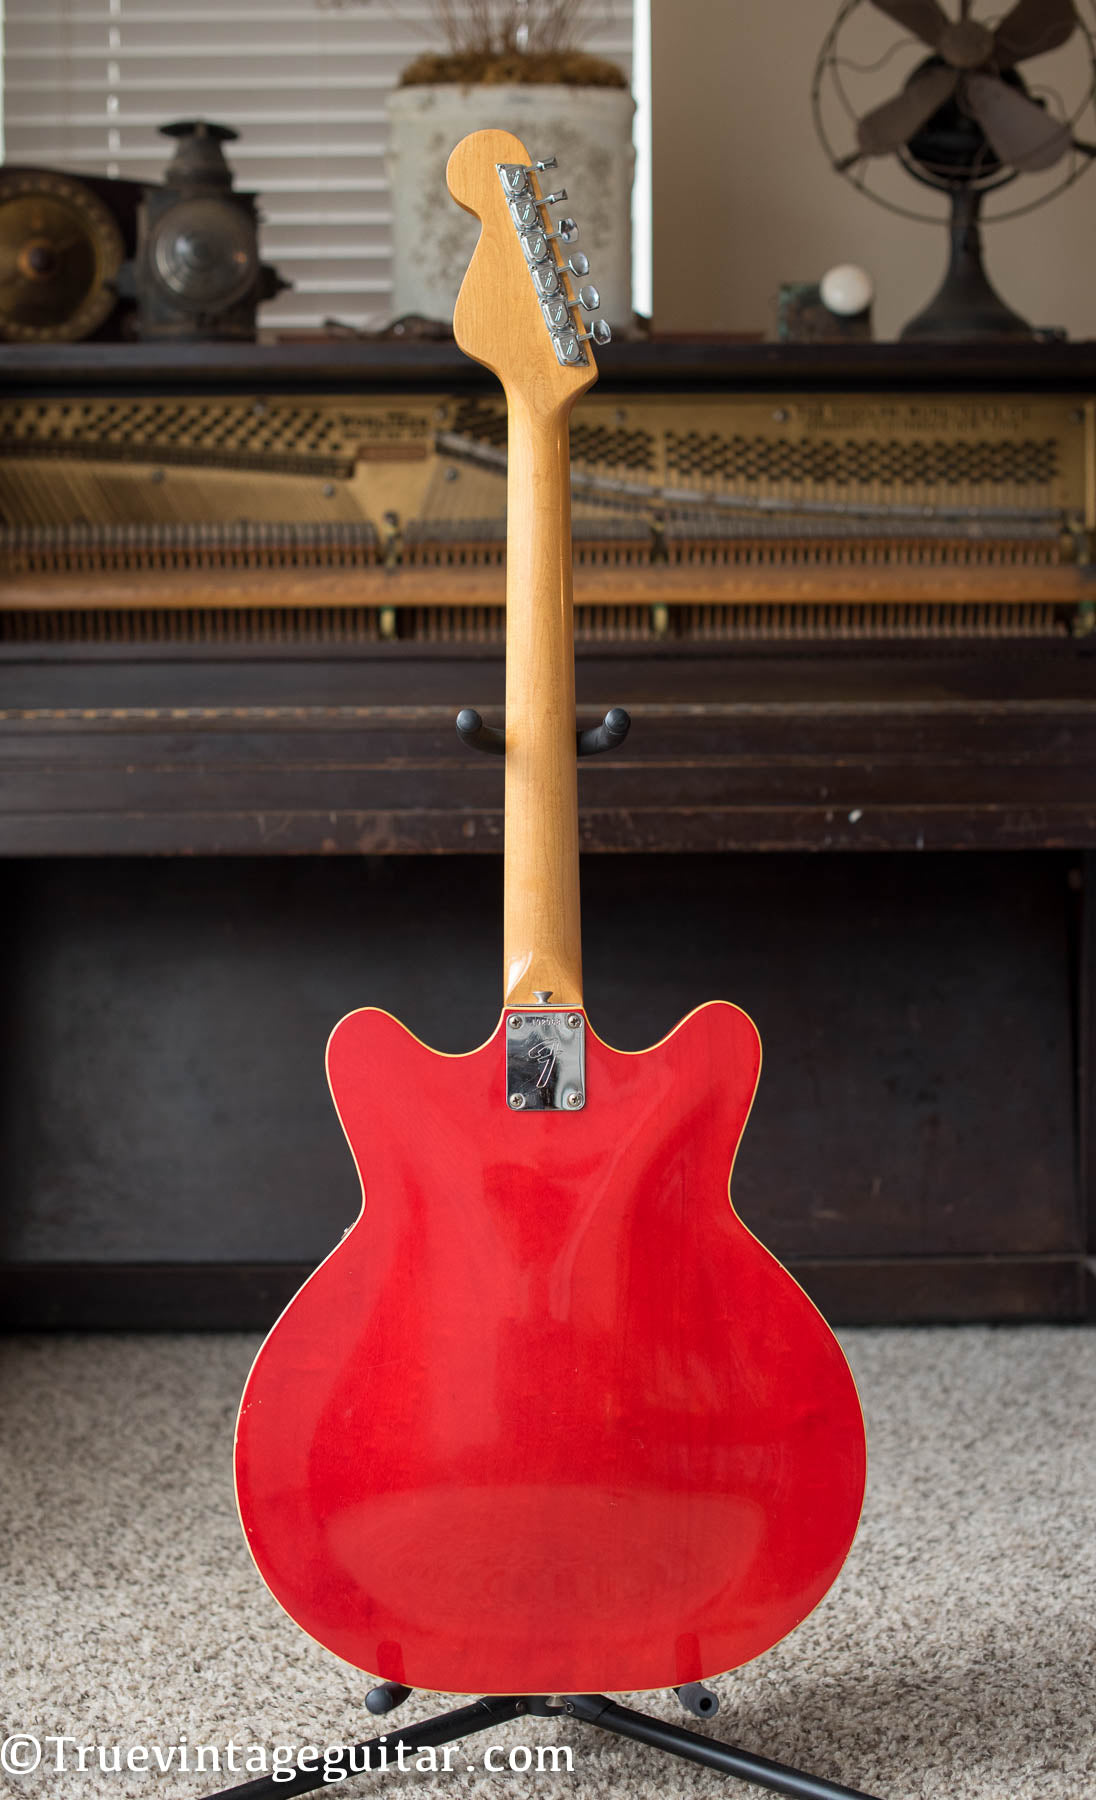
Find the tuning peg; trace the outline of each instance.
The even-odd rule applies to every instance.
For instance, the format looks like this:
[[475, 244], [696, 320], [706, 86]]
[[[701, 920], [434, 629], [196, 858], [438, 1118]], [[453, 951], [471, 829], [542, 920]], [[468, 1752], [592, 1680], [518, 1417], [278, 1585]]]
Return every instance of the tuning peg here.
[[557, 229], [546, 234], [550, 240], [569, 244], [575, 241], [579, 235], [577, 223], [571, 218], [565, 217], [556, 221]]
[[553, 259], [549, 259], [543, 262], [530, 265], [538, 297], [543, 300], [560, 293], [560, 273]]
[[549, 327], [553, 332], [563, 331], [571, 328], [570, 303], [562, 294], [542, 301], [542, 313]]
[[592, 341], [601, 346], [607, 345], [611, 340], [611, 330], [607, 322], [603, 320], [598, 320], [592, 323], [590, 331], [575, 333], [578, 342]]
[[517, 195], [525, 191], [528, 186], [528, 171], [520, 165], [501, 165], [500, 174], [506, 192], [510, 195]]
[[541, 226], [539, 210], [536, 202], [529, 193], [510, 201], [510, 213], [520, 232]]
[[557, 158], [553, 155], [542, 160], [534, 161], [533, 168], [539, 172], [543, 172], [557, 167]]
[[577, 252], [568, 259], [567, 269], [570, 274], [580, 277], [586, 276], [589, 272], [590, 266], [588, 257], [582, 252]]
[[577, 333], [572, 328], [553, 333], [553, 341], [558, 361], [563, 365], [585, 365], [586, 358], [579, 342]]
[[557, 191], [550, 193], [542, 198], [540, 205], [545, 207], [564, 202], [568, 199], [566, 188]]
[[592, 284], [587, 284], [578, 290], [577, 298], [579, 302], [586, 310], [591, 311], [597, 310], [600, 305], [600, 297], [599, 290]]
[[551, 254], [545, 235], [542, 230], [536, 230], [523, 234], [520, 240], [522, 248], [528, 262], [532, 265], [543, 263]]

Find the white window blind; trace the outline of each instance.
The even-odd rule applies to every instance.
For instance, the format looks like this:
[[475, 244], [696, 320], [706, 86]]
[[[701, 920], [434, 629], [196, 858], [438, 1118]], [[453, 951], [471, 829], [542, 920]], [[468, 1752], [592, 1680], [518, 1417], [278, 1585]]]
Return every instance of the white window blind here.
[[[225, 148], [239, 188], [261, 195], [263, 259], [276, 265], [294, 288], [263, 309], [262, 325], [284, 329], [318, 327], [331, 316], [356, 326], [377, 326], [391, 314], [390, 207], [384, 160], [386, 133], [385, 97], [409, 62], [425, 51], [445, 49], [428, 0], [115, 0], [3, 0], [3, 118], [6, 162], [139, 179], [160, 179], [174, 145], [156, 129], [174, 120], [201, 117], [234, 127], [241, 137]], [[613, 59], [630, 75], [633, 0], [592, 0], [582, 46]]]

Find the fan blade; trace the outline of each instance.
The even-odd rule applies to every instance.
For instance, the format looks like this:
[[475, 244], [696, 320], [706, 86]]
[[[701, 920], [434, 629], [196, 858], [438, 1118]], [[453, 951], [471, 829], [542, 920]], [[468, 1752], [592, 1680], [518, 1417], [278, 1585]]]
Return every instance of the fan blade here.
[[1024, 95], [996, 77], [985, 74], [972, 74], [966, 77], [965, 85], [972, 113], [982, 127], [993, 150], [1002, 161], [1024, 171], [1033, 172], [1053, 166], [1069, 148], [1072, 136], [1070, 127], [1048, 115], [1046, 111]]
[[959, 79], [958, 72], [948, 67], [935, 67], [914, 78], [902, 92], [867, 114], [858, 122], [857, 133], [859, 148], [864, 155], [882, 155], [901, 148], [951, 95]]
[[882, 12], [934, 49], [940, 38], [950, 21], [936, 0], [873, 0], [873, 4]]
[[1055, 49], [1068, 40], [1077, 24], [1077, 17], [1072, 0], [1019, 0], [997, 27], [994, 34], [995, 62], [999, 68], [1007, 68], [1022, 60]]

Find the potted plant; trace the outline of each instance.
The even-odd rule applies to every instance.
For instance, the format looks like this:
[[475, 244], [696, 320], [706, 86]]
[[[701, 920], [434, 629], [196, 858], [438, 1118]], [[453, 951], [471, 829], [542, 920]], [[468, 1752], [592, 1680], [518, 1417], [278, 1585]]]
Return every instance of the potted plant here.
[[559, 166], [549, 179], [571, 191], [573, 203], [556, 211], [575, 214], [579, 227], [579, 245], [590, 259], [591, 276], [602, 296], [601, 314], [618, 330], [631, 326], [631, 191], [634, 157], [631, 134], [634, 105], [624, 73], [612, 62], [579, 49], [578, 42], [591, 10], [583, 0], [437, 0], [433, 15], [448, 48], [418, 57], [404, 72], [388, 103], [390, 129], [388, 158], [393, 210], [394, 315], [448, 321], [477, 236], [477, 224], [447, 201], [444, 169], [452, 147], [468, 132], [491, 127], [514, 131], [536, 157], [556, 156]]

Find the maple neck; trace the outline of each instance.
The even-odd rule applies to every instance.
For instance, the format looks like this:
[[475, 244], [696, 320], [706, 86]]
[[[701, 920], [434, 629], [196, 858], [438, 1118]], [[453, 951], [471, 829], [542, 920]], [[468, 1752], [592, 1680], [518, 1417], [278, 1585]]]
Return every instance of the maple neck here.
[[587, 272], [589, 263], [578, 251], [561, 263], [555, 245], [573, 243], [578, 229], [573, 219], [553, 219], [547, 209], [567, 198], [564, 191], [544, 195], [537, 176], [554, 161], [533, 162], [522, 141], [504, 131], [484, 130], [462, 139], [448, 160], [447, 181], [452, 198], [480, 221], [482, 230], [455, 304], [454, 332], [460, 348], [496, 373], [507, 394], [509, 425], [508, 472], [504, 1004], [534, 1007], [545, 992], [554, 1006], [578, 1006], [582, 1001], [568, 421], [575, 401], [598, 377], [591, 343], [608, 341], [608, 329], [585, 324], [578, 312], [598, 307], [596, 288], [573, 288], [570, 276]]
[[547, 406], [536, 395], [509, 393], [507, 584], [504, 986], [506, 1005], [536, 1005], [535, 993], [549, 991], [552, 1005], [580, 1005], [582, 1000], [569, 460], [569, 416], [576, 396], [568, 394]]

